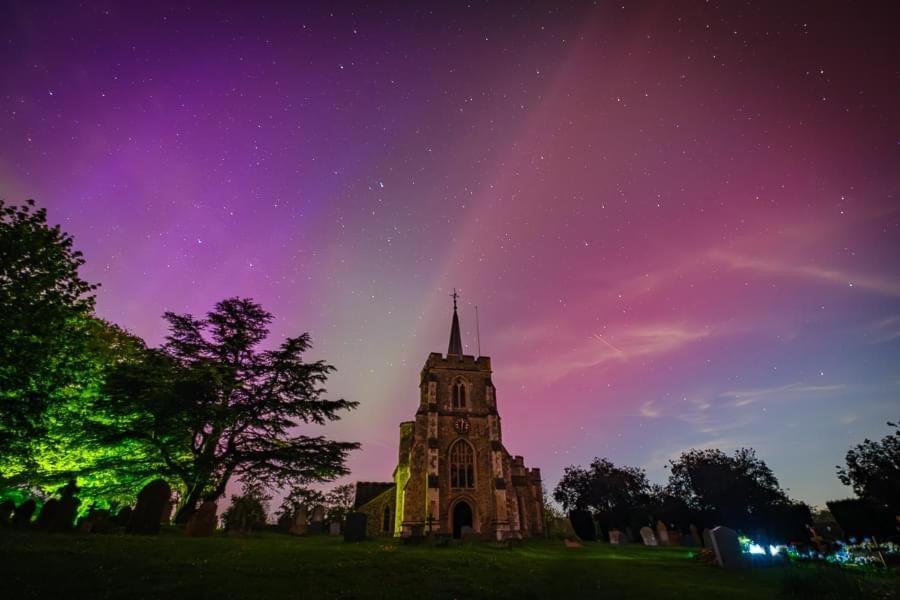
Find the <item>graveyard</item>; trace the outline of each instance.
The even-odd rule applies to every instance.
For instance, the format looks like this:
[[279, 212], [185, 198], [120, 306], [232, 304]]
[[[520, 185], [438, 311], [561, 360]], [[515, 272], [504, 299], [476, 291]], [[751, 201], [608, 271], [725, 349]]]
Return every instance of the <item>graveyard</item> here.
[[524, 2], [77, 2], [13, 0], [2, 3], [0, 191], [0, 599], [340, 598], [479, 599], [900, 600], [900, 47], [894, 3], [528, 1]]
[[372, 539], [358, 543], [346, 543], [338, 536], [325, 535], [298, 537], [268, 533], [252, 536], [222, 536], [188, 539], [175, 529], [164, 529], [160, 536], [76, 535], [0, 532], [0, 556], [6, 588], [19, 590], [19, 597], [97, 597], [124, 598], [183, 597], [251, 598], [256, 597], [365, 597], [418, 597], [441, 598], [486, 597], [544, 598], [557, 597], [650, 598], [706, 598], [757, 599], [777, 597], [792, 569], [783, 567], [733, 570], [718, 568], [696, 560], [691, 548], [620, 546], [588, 541], [579, 548], [569, 548], [560, 540], [532, 540], [512, 548], [484, 542], [455, 541], [442, 548], [430, 544], [408, 545], [392, 539]]

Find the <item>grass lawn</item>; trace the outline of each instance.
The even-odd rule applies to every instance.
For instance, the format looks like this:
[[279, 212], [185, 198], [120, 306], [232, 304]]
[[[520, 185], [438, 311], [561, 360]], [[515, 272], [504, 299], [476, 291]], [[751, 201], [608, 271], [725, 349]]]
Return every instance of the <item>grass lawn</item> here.
[[448, 547], [406, 546], [392, 540], [345, 544], [340, 538], [325, 536], [300, 538], [271, 534], [249, 537], [186, 538], [173, 531], [154, 537], [115, 535], [57, 535], [0, 531], [0, 597], [7, 598], [301, 598], [622, 598], [749, 599], [775, 598], [786, 568], [759, 568], [729, 572], [693, 561], [689, 549], [676, 548], [616, 547], [593, 542], [580, 549], [566, 549], [561, 541], [536, 540], [514, 548], [499, 548], [489, 544], [459, 542]]

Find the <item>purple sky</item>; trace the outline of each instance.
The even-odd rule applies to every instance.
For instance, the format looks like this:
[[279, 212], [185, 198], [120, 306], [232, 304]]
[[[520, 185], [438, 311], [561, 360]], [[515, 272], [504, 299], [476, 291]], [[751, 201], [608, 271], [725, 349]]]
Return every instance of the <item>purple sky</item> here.
[[601, 456], [647, 469], [652, 480], [664, 482], [666, 461], [691, 447], [754, 447], [795, 497], [817, 504], [848, 495], [834, 471], [851, 444], [888, 433], [885, 420], [900, 418], [900, 57], [895, 18], [874, 3], [758, 3], [451, 3], [432, 9], [412, 2], [353, 8], [305, 3], [79, 3], [4, 2], [0, 9], [0, 194], [11, 203], [34, 197], [71, 234], [86, 256], [85, 278], [100, 282], [98, 313], [155, 343], [162, 341], [164, 310], [203, 313], [224, 296], [252, 296], [276, 315], [274, 336], [311, 332], [316, 353], [338, 366], [329, 391], [363, 403], [327, 434], [364, 443], [352, 459], [353, 479], [388, 480], [396, 458], [399, 422], [413, 417], [419, 371], [429, 351], [445, 351], [450, 320], [450, 288], [461, 288], [464, 344], [475, 353], [474, 304], [480, 306], [482, 351], [493, 359], [506, 446], [542, 470], [551, 489], [564, 466]]

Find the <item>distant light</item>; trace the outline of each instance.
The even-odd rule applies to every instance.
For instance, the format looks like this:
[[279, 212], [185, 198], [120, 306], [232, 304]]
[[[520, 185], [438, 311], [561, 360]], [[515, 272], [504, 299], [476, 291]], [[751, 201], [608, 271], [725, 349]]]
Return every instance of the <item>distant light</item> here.
[[782, 549], [782, 547], [780, 546], [776, 546], [770, 545], [769, 548], [769, 552], [771, 556], [777, 556]]
[[766, 554], [765, 549], [760, 545], [752, 542], [749, 546], [749, 553], [755, 555], [762, 555]]

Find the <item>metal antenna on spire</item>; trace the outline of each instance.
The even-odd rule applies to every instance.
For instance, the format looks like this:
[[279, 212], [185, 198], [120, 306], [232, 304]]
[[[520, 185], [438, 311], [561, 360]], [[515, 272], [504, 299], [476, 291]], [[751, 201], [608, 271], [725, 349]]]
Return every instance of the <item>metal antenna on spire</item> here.
[[477, 354], [479, 358], [481, 356], [480, 345], [480, 331], [479, 324], [478, 307], [479, 306], [475, 305], [476, 328], [476, 332]]
[[453, 298], [453, 303], [454, 311], [458, 310], [457, 309], [457, 300], [459, 296], [455, 287], [453, 289], [453, 293], [449, 295]]

